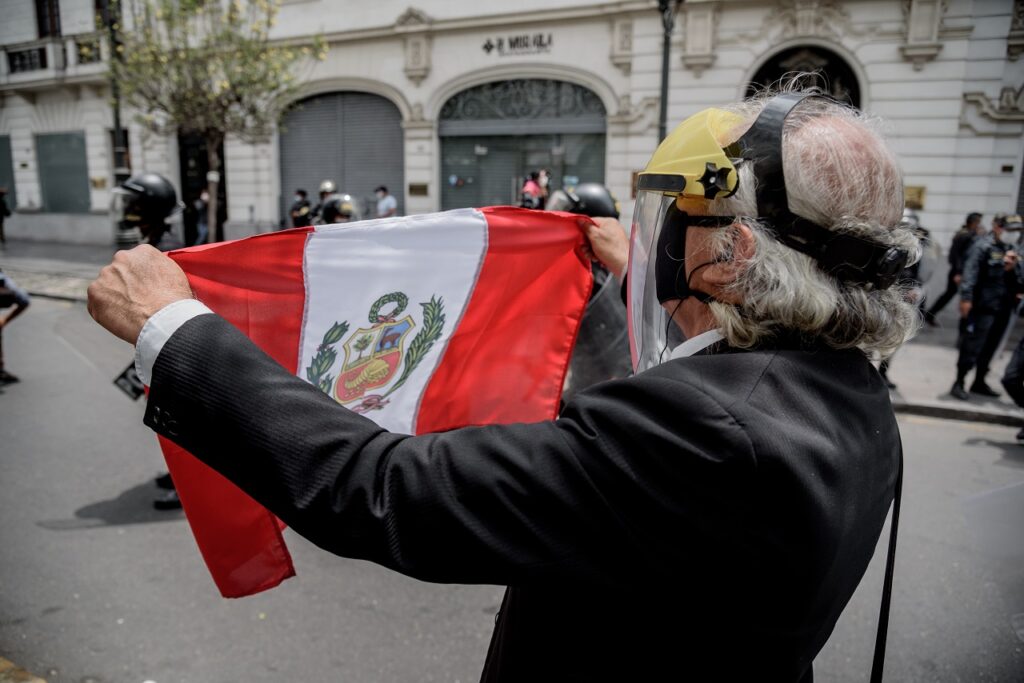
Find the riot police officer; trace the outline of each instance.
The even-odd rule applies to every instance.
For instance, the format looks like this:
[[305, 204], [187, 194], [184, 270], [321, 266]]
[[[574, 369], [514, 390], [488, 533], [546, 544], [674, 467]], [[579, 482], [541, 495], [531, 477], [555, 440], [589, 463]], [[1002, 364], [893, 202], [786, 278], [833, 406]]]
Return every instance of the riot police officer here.
[[[563, 389], [563, 400], [568, 401], [579, 391], [598, 382], [625, 377], [632, 373], [625, 306], [619, 292], [620, 287], [611, 273], [597, 261], [592, 266], [594, 280], [591, 296], [582, 320]], [[598, 183], [583, 183], [572, 189], [563, 189], [552, 192], [545, 208], [550, 211], [563, 211], [593, 217], [619, 218], [619, 204], [606, 186]]]
[[975, 212], [970, 212], [966, 217], [964, 224], [953, 237], [948, 257], [949, 269], [947, 275], [947, 285], [945, 291], [924, 313], [924, 321], [931, 326], [937, 326], [936, 316], [958, 292], [964, 265], [964, 260], [972, 244], [980, 236], [983, 231], [981, 224], [982, 214]]
[[[184, 207], [178, 200], [175, 189], [168, 179], [156, 173], [141, 172], [131, 176], [113, 191], [111, 210], [113, 220], [118, 231], [138, 230], [143, 241], [163, 252], [167, 252], [185, 247], [184, 242], [172, 233], [168, 223], [169, 219], [181, 212]], [[177, 510], [182, 506], [169, 473], [165, 473], [155, 478], [156, 487], [164, 490], [152, 503], [157, 510]]]
[[174, 235], [169, 224], [170, 219], [181, 212], [184, 207], [178, 200], [175, 189], [168, 179], [158, 174], [149, 172], [141, 172], [131, 176], [113, 191], [111, 212], [115, 227], [120, 232], [138, 230], [143, 242], [147, 243], [164, 252], [185, 247], [181, 239]]
[[320, 216], [319, 224], [345, 223], [359, 219], [362, 215], [361, 205], [352, 195], [345, 193], [336, 193], [326, 197], [323, 201]]
[[337, 184], [332, 180], [326, 179], [321, 182], [318, 190], [319, 200], [317, 204], [310, 213], [311, 224], [316, 224], [322, 222], [321, 213], [326, 199], [337, 192]]
[[991, 233], [975, 241], [966, 255], [960, 287], [961, 301], [961, 317], [967, 321], [960, 343], [956, 380], [949, 393], [960, 401], [969, 399], [964, 384], [967, 374], [976, 367], [974, 380], [969, 392], [993, 398], [1000, 394], [984, 382], [991, 360], [1007, 327], [1018, 293], [1024, 290], [1017, 254], [1013, 246], [1005, 241], [1005, 217], [998, 217], [993, 221]]

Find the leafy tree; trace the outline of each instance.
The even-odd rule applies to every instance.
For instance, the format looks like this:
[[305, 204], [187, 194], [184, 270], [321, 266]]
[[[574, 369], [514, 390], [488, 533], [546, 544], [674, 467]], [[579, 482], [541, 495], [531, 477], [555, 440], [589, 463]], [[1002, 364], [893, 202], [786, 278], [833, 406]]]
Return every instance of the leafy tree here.
[[372, 336], [367, 334], [360, 337], [354, 344], [354, 348], [359, 352], [359, 356], [357, 360], [362, 358], [362, 354], [365, 350], [370, 344], [372, 340]]
[[274, 129], [287, 103], [296, 97], [298, 67], [325, 56], [326, 46], [318, 36], [305, 45], [270, 41], [269, 33], [275, 22], [281, 0], [124, 0], [121, 15], [124, 26], [111, 63], [112, 76], [128, 104], [140, 112], [139, 121], [156, 133], [197, 133], [205, 140], [210, 174], [208, 181], [208, 221], [215, 241], [223, 238], [217, 219], [217, 189], [221, 164], [219, 149], [229, 133], [248, 143], [265, 141]]

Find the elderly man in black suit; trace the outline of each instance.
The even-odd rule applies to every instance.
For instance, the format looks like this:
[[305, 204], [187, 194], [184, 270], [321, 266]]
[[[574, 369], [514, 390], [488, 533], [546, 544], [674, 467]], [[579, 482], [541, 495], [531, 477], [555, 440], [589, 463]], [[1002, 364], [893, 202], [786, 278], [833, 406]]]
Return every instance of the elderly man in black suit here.
[[[592, 680], [811, 681], [813, 661], [864, 574], [883, 527], [899, 476], [902, 446], [887, 390], [868, 356], [889, 354], [914, 332], [917, 314], [892, 281], [916, 253], [916, 239], [900, 222], [903, 204], [899, 167], [869, 117], [824, 98], [790, 92], [692, 116], [665, 141], [640, 179], [629, 273], [637, 376], [597, 385], [575, 396], [556, 421], [470, 428], [418, 436], [388, 433], [278, 366], [225, 321], [192, 300], [187, 280], [175, 264], [147, 246], [118, 254], [90, 289], [90, 312], [120, 338], [136, 343], [141, 374], [152, 386], [145, 422], [231, 479], [294, 529], [331, 553], [373, 561], [424, 581], [508, 585], [484, 668], [485, 681]], [[592, 255], [621, 277], [627, 266], [627, 250], [621, 226], [609, 218], [584, 225]], [[664, 332], [671, 319], [688, 340], [670, 350]]]

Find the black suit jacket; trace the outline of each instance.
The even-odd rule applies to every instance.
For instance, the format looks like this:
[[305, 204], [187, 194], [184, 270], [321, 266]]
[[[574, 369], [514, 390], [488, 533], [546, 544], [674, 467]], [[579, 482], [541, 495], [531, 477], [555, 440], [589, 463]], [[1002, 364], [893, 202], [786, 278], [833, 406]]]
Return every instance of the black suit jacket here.
[[605, 383], [577, 395], [556, 422], [477, 427], [413, 437], [388, 433], [283, 369], [215, 314], [191, 319], [169, 339], [156, 362], [145, 422], [230, 478], [298, 532], [331, 553], [370, 560], [425, 581], [508, 585], [483, 675], [485, 681], [597, 680], [810, 681], [810, 665], [867, 568], [893, 495], [901, 441], [886, 389], [862, 353], [792, 345], [742, 352], [726, 348], [665, 364], [633, 378]]

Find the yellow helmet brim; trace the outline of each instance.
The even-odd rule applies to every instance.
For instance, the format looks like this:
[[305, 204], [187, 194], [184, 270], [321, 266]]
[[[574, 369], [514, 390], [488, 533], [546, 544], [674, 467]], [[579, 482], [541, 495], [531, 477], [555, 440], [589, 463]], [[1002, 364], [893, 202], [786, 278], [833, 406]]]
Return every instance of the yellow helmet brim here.
[[720, 141], [743, 122], [743, 118], [737, 114], [720, 109], [710, 108], [689, 117], [665, 138], [655, 152], [644, 171], [638, 175], [637, 190], [655, 191], [675, 196], [681, 195], [713, 199], [730, 196], [736, 191], [738, 179], [736, 170]]

